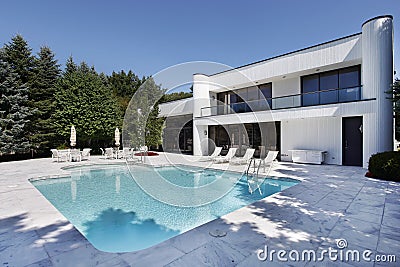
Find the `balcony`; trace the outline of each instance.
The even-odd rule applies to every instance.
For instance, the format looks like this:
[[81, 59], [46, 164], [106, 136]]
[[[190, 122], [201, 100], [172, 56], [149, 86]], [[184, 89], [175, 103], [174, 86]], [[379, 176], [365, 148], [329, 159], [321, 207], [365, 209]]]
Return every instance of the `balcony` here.
[[238, 113], [285, 109], [300, 107], [313, 106], [331, 104], [351, 102], [361, 100], [361, 92], [362, 86], [358, 86], [354, 87], [344, 88], [325, 90], [305, 93], [257, 100], [230, 104], [222, 104], [215, 106], [201, 108], [201, 117], [231, 114]]

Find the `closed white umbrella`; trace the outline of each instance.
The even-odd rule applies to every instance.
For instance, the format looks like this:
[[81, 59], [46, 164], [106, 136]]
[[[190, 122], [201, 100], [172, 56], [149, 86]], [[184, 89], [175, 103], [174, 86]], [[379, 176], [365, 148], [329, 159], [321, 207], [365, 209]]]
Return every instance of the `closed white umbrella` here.
[[116, 128], [115, 133], [115, 145], [119, 147], [120, 145], [120, 132], [118, 128]]
[[77, 146], [76, 145], [76, 131], [74, 126], [72, 126], [71, 129], [70, 144], [73, 147]]

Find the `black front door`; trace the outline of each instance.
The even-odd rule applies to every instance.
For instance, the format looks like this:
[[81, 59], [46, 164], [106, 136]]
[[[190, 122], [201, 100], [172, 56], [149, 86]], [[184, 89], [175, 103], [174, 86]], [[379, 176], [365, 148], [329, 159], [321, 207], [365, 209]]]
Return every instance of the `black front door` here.
[[344, 117], [342, 120], [342, 153], [343, 165], [352, 166], [362, 166], [363, 148], [362, 150], [363, 142], [363, 136], [362, 132], [363, 130], [362, 121], [362, 117]]

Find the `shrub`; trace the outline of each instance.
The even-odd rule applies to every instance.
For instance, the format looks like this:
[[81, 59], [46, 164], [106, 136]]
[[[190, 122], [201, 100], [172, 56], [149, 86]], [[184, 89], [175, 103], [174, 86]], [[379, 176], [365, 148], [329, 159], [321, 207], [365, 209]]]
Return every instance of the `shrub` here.
[[60, 150], [61, 150], [70, 148], [64, 143], [60, 145], [56, 148]]
[[400, 151], [389, 151], [375, 154], [370, 157], [368, 169], [370, 173], [372, 173], [373, 177], [376, 178], [385, 180], [400, 181]]

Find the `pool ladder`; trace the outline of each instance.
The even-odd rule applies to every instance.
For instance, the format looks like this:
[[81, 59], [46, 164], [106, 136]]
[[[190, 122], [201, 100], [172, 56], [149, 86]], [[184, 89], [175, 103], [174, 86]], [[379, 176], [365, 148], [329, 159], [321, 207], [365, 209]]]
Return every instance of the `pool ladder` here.
[[[260, 160], [257, 167], [256, 169], [256, 159], [252, 158], [249, 163], [245, 171], [246, 178], [247, 180], [249, 193], [251, 194], [256, 190], [258, 189], [261, 196], [262, 194], [260, 186], [263, 182], [259, 183], [258, 184], [259, 176], [259, 171], [261, 166], [263, 162], [264, 161]], [[250, 170], [252, 163], [253, 165], [253, 171], [250, 178]], [[256, 184], [256, 188], [253, 188], [252, 185]]]

